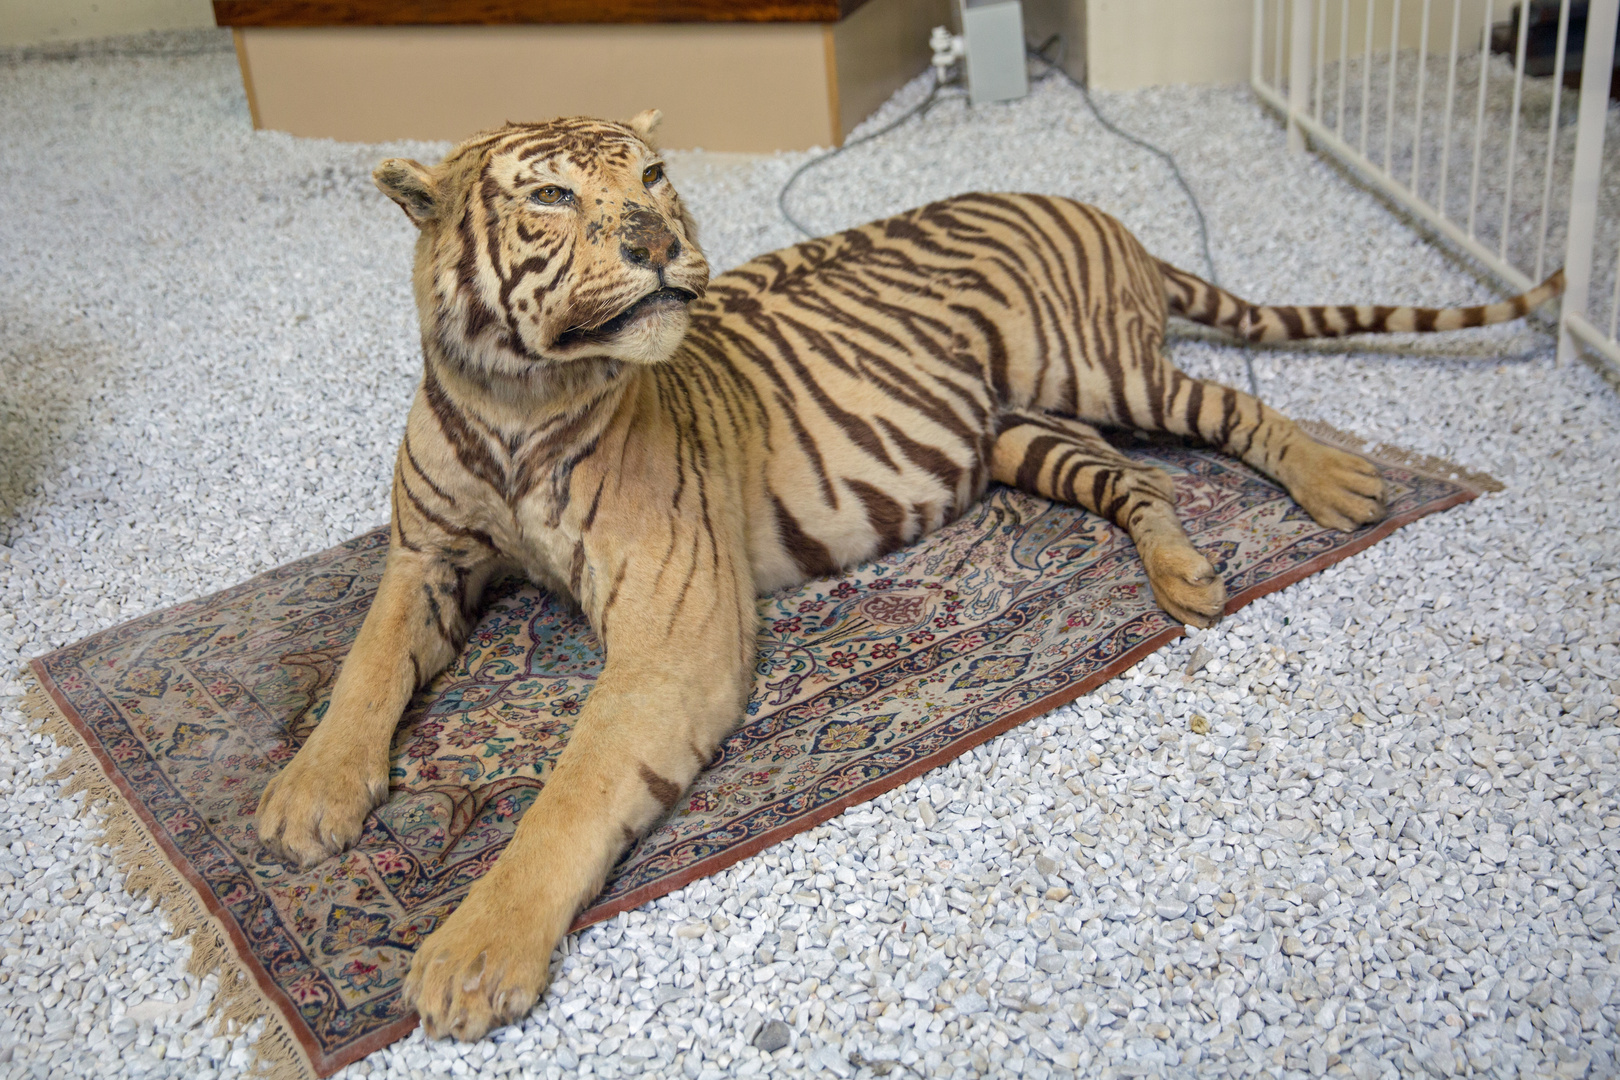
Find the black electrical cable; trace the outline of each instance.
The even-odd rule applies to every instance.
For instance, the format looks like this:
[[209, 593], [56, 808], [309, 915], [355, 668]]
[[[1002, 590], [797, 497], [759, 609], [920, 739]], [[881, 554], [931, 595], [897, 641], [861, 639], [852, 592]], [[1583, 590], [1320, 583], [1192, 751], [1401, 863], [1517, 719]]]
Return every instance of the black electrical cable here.
[[941, 81], [937, 68], [934, 72], [933, 84], [924, 99], [895, 120], [881, 128], [831, 150], [800, 165], [792, 174], [780, 190], [777, 201], [779, 210], [784, 218], [808, 239], [817, 235], [792, 216], [787, 207], [788, 194], [800, 177], [809, 170], [849, 150], [874, 140], [894, 130], [932, 106], [945, 83]]

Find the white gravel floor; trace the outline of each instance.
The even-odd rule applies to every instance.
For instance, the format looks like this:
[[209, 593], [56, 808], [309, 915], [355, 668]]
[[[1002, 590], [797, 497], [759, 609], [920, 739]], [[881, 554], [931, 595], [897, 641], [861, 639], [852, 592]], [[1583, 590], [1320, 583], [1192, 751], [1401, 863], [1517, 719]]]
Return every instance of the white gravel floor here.
[[[550, 992], [527, 1021], [475, 1046], [405, 1039], [344, 1073], [363, 1076], [1101, 1075], [1614, 1076], [1617, 1058], [1620, 633], [1620, 399], [1584, 365], [1555, 369], [1547, 334], [1523, 325], [1445, 337], [1266, 352], [1257, 359], [1264, 395], [1282, 409], [1495, 473], [1508, 490], [1400, 530], [1393, 538], [1164, 651], [1105, 688], [794, 840], [570, 940]], [[221, 1036], [204, 1017], [213, 985], [192, 980], [160, 914], [126, 894], [95, 831], [43, 776], [61, 757], [17, 709], [24, 659], [135, 615], [218, 589], [383, 521], [390, 459], [419, 366], [407, 281], [411, 231], [367, 177], [383, 154], [440, 149], [345, 145], [251, 132], [232, 54], [215, 36], [183, 39], [166, 55], [0, 56], [0, 799], [9, 835], [0, 856], [0, 1075], [236, 1076], [247, 1061], [246, 1036]], [[1206, 205], [1223, 280], [1254, 300], [1471, 302], [1489, 291], [1318, 160], [1287, 155], [1281, 130], [1239, 89], [1168, 89], [1101, 97], [1116, 120], [1173, 149]], [[1157, 163], [1100, 131], [1070, 88], [1044, 84], [1025, 102], [970, 111], [959, 100], [808, 177], [794, 205], [826, 230], [962, 189], [1027, 189], [1084, 197], [1121, 216], [1159, 254], [1199, 271], [1186, 206]], [[720, 269], [794, 239], [774, 210], [774, 191], [802, 155], [741, 162], [684, 154], [673, 162]], [[1238, 349], [1186, 336], [1172, 350], [1192, 372], [1240, 379]], [[1215, 657], [1196, 676], [1182, 674], [1196, 643]]]

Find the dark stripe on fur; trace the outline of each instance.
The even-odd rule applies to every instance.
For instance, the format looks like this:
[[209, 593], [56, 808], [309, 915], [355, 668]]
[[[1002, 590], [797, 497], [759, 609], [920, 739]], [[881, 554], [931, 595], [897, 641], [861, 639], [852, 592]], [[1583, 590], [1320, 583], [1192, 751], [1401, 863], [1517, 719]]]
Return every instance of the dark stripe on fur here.
[[643, 762], [638, 765], [638, 773], [650, 793], [666, 812], [672, 810], [680, 796], [681, 790], [677, 785], [661, 776]]
[[834, 573], [839, 569], [825, 545], [806, 534], [795, 517], [789, 512], [778, 496], [772, 493], [771, 498], [775, 511], [779, 536], [784, 548], [807, 577], [825, 576]]

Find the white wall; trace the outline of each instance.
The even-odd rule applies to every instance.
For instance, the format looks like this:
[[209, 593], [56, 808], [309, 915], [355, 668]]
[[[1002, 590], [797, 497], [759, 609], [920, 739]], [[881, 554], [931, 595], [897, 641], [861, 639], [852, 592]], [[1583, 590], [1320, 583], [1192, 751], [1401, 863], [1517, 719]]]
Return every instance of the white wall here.
[[154, 30], [188, 29], [215, 26], [210, 0], [0, 0], [0, 46], [16, 46], [91, 39], [139, 33]]
[[1249, 75], [1252, 0], [1088, 0], [1086, 14], [1086, 47], [1089, 85], [1102, 89], [1121, 90], [1174, 83], [1246, 83]]

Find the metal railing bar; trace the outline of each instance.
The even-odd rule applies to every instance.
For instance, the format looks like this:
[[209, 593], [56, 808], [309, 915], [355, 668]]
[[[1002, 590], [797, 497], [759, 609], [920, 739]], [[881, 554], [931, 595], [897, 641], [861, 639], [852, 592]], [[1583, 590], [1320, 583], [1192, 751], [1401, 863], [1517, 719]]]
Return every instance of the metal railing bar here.
[[[1534, 284], [1529, 277], [1451, 221], [1434, 213], [1432, 209], [1414, 199], [1407, 188], [1373, 165], [1325, 126], [1316, 123], [1307, 115], [1297, 120], [1321, 149], [1329, 151], [1363, 180], [1390, 197], [1400, 205], [1409, 208], [1438, 232], [1455, 243], [1517, 292], [1528, 291]], [[1288, 114], [1287, 100], [1262, 82], [1252, 86], [1258, 97], [1286, 118]]]
[[1509, 145], [1506, 160], [1506, 175], [1499, 248], [1499, 253], [1504, 259], [1508, 241], [1516, 156], [1516, 146], [1522, 97], [1529, 12], [1527, 7], [1521, 6], [1520, 11], [1515, 64], [1514, 87], [1511, 115]]
[[1288, 146], [1291, 152], [1302, 153], [1307, 149], [1303, 131], [1296, 121], [1300, 118], [1309, 116], [1311, 71], [1311, 25], [1315, 6], [1312, 0], [1293, 0], [1290, 19], [1289, 66], [1288, 97], [1290, 104], [1290, 121], [1288, 131]]
[[1265, 0], [1253, 0], [1253, 8], [1251, 54], [1251, 84], [1258, 84], [1263, 79]]
[[1613, 288], [1608, 329], [1608, 335], [1609, 339], [1615, 339], [1620, 325], [1620, 247], [1617, 247]]
[[1461, 0], [1453, 0], [1446, 95], [1443, 128], [1442, 150], [1437, 201], [1439, 212], [1443, 215], [1447, 215], [1449, 157], [1452, 143], [1453, 125], [1453, 108], [1454, 104], [1460, 28]]
[[1280, 89], [1283, 84], [1283, 46], [1285, 23], [1285, 13], [1287, 0], [1276, 0], [1277, 19], [1276, 19], [1274, 49], [1273, 84]]
[[1467, 233], [1470, 238], [1476, 236], [1476, 214], [1478, 207], [1478, 190], [1481, 166], [1481, 158], [1487, 85], [1491, 54], [1490, 50], [1493, 7], [1492, 0], [1486, 0], [1484, 25], [1479, 60], [1479, 80], [1468, 210]]
[[1366, 0], [1366, 25], [1365, 29], [1359, 143], [1359, 151], [1363, 158], [1367, 155], [1370, 125], [1370, 100], [1373, 32], [1374, 26], [1374, 0]]
[[1349, 13], [1349, 0], [1340, 0], [1341, 15], [1338, 84], [1335, 131], [1342, 137], [1344, 128], [1344, 119], [1346, 88], [1346, 75], [1348, 51]]
[[1396, 87], [1398, 68], [1398, 46], [1400, 19], [1401, 0], [1394, 0], [1393, 6], [1387, 78], [1388, 86], [1385, 121], [1383, 170], [1387, 173], [1391, 170], [1395, 111]]
[[1317, 121], [1322, 121], [1324, 68], [1325, 33], [1327, 0], [1318, 0], [1315, 17], [1316, 27], [1316, 60], [1314, 78], [1314, 116]]
[[1563, 325], [1573, 336], [1581, 339], [1620, 373], [1620, 344], [1612, 336], [1606, 337], [1583, 317], [1570, 313], [1563, 316]]
[[1574, 158], [1571, 166], [1569, 215], [1563, 267], [1566, 280], [1557, 358], [1561, 363], [1572, 356], [1574, 345], [1570, 332], [1578, 323], [1592, 319], [1589, 297], [1609, 101], [1610, 79], [1615, 53], [1615, 37], [1620, 18], [1620, 0], [1590, 0], [1588, 7]]
[[1419, 192], [1419, 168], [1422, 156], [1421, 143], [1426, 91], [1426, 62], [1428, 50], [1429, 28], [1432, 9], [1432, 0], [1423, 0], [1418, 61], [1418, 73], [1410, 187], [1415, 196]]
[[1569, 19], [1571, 0], [1561, 0], [1553, 81], [1553, 101], [1550, 115], [1542, 201], [1539, 222], [1534, 276], [1539, 279], [1543, 270], [1554, 164], [1557, 150], [1557, 132], [1568, 41]]

